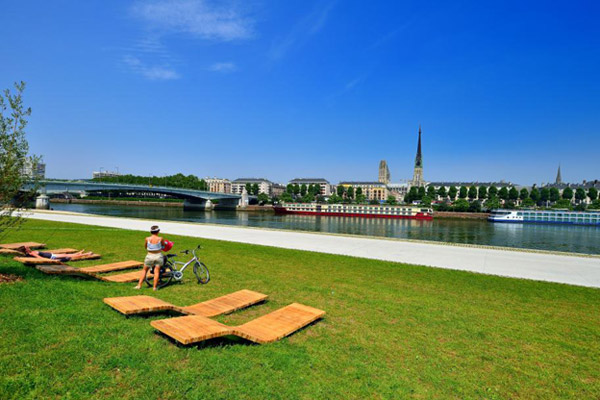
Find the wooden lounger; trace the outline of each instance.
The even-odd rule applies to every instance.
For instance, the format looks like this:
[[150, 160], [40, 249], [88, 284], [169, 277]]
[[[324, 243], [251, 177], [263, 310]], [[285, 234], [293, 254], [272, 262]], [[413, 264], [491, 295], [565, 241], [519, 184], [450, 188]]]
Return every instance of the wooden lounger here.
[[[29, 265], [61, 265], [65, 262], [58, 260], [54, 260], [45, 258], [25, 257], [14, 257], [13, 259], [24, 264]], [[80, 261], [97, 259], [102, 256], [98, 254], [92, 254], [85, 256], [81, 257], [74, 260], [70, 260], [67, 262], [73, 262]]]
[[42, 243], [32, 242], [23, 242], [19, 243], [12, 243], [0, 244], [0, 249], [8, 249], [15, 250], [19, 248], [24, 246], [28, 247], [32, 249], [44, 248], [46, 245]]
[[245, 289], [236, 292], [212, 299], [186, 307], [179, 307], [159, 299], [149, 296], [144, 295], [106, 298], [103, 300], [106, 304], [125, 315], [159, 312], [169, 310], [179, 312], [183, 314], [198, 315], [206, 317], [212, 317], [233, 312], [261, 302], [267, 299], [268, 295]]
[[239, 326], [231, 327], [205, 317], [196, 315], [171, 318], [162, 320], [152, 321], [151, 326], [166, 335], [185, 345], [195, 343], [214, 338], [230, 335], [238, 336], [253, 342], [261, 344], [272, 342], [283, 338], [319, 319], [325, 315], [325, 311], [296, 303], [287, 306]]
[[128, 273], [109, 276], [103, 276], [99, 273], [103, 273], [140, 267], [144, 264], [141, 262], [131, 260], [120, 262], [80, 268], [71, 267], [63, 264], [55, 265], [43, 264], [45, 265], [37, 265], [36, 268], [44, 273], [58, 275], [69, 275], [91, 277], [105, 281], [116, 282], [132, 282], [132, 279], [122, 279], [126, 275], [137, 274], [136, 282], [143, 271], [136, 271]]

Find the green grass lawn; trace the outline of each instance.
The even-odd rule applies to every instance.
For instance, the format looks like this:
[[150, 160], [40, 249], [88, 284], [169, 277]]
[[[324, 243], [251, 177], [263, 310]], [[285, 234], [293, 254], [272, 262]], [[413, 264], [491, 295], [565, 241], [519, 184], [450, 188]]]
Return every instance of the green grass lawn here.
[[[277, 343], [256, 346], [242, 340], [222, 339], [191, 347], [181, 347], [155, 332], [149, 322], [167, 315], [126, 318], [101, 302], [104, 297], [154, 293], [148, 288], [135, 292], [132, 284], [118, 284], [60, 276], [48, 276], [13, 261], [10, 257], [0, 256], [0, 272], [23, 276], [24, 281], [0, 285], [0, 399], [54, 398], [159, 399], [196, 398], [225, 399], [410, 398], [504, 399], [522, 398], [600, 398], [600, 290], [558, 284], [512, 279], [363, 259], [201, 239], [203, 259], [210, 269], [212, 280], [208, 285], [199, 286], [188, 269], [183, 282], [158, 291], [156, 296], [179, 305], [187, 305], [245, 288], [270, 295], [268, 302], [217, 319], [223, 323], [239, 324], [296, 301], [327, 311], [324, 319]], [[146, 233], [53, 222], [27, 221], [20, 230], [10, 231], [1, 242], [36, 241], [48, 243], [48, 248], [69, 247], [90, 249], [103, 255], [102, 261], [71, 263], [80, 266], [144, 257], [143, 240]], [[175, 242], [176, 250], [194, 247], [200, 239], [164, 235]]]

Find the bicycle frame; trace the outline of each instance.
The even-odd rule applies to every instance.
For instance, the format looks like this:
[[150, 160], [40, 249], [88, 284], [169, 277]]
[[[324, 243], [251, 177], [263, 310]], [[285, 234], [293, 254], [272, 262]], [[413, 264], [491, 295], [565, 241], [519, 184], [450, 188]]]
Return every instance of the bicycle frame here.
[[[195, 252], [198, 249], [194, 249], [190, 251], [193, 253], [193, 258], [186, 262], [185, 263], [181, 261], [174, 261], [168, 260], [168, 262], [170, 262], [174, 272], [173, 277], [177, 282], [183, 278], [183, 273], [187, 267], [197, 261], [199, 262], [199, 260]], [[177, 265], [183, 265], [182, 267], [178, 268], [175, 266], [179, 266]], [[186, 254], [190, 254], [187, 252], [182, 252], [182, 253]]]

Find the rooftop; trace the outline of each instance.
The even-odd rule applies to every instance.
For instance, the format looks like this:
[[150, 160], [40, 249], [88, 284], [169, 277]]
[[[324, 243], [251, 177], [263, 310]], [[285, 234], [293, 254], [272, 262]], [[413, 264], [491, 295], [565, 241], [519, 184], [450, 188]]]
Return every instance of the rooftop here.
[[329, 183], [326, 179], [322, 178], [296, 178], [292, 180], [291, 179], [290, 183]]
[[269, 183], [273, 183], [267, 179], [263, 178], [238, 178], [231, 182], [236, 183], [260, 183], [264, 182]]

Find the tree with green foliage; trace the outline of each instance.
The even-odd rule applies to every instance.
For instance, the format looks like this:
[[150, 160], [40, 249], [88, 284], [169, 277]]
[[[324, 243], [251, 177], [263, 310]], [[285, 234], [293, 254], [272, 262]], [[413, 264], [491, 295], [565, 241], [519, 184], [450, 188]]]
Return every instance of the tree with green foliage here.
[[484, 200], [487, 198], [487, 190], [486, 186], [483, 186], [483, 185], [479, 187], [478, 192], [478, 199], [483, 201]]
[[498, 196], [501, 200], [506, 201], [509, 199], [509, 192], [507, 188], [508, 187], [503, 186], [498, 192]]
[[587, 195], [592, 203], [593, 202], [598, 198], [598, 190], [594, 187], [590, 187], [587, 194]]
[[265, 193], [260, 193], [257, 198], [260, 205], [263, 205], [269, 203], [270, 200], [268, 195]]
[[580, 203], [587, 198], [587, 195], [584, 189], [585, 188], [580, 187], [576, 189], [575, 194], [575, 199], [576, 199], [578, 203]]
[[596, 200], [595, 200], [587, 207], [590, 209], [596, 209], [594, 210], [600, 209], [600, 200], [598, 199]]
[[250, 183], [246, 183], [245, 186], [246, 191], [250, 196], [252, 193], [252, 184]]
[[337, 204], [341, 202], [342, 200], [342, 198], [338, 195], [334, 193], [329, 197], [328, 202], [330, 204]]
[[544, 204], [545, 205], [547, 205], [547, 202], [550, 201], [550, 189], [545, 187], [540, 190], [540, 202]]
[[306, 195], [307, 191], [307, 187], [306, 184], [302, 184], [300, 188], [300, 195], [302, 196]]
[[374, 199], [373, 199], [369, 201], [369, 204], [373, 205], [377, 205], [381, 203], [378, 200]]
[[553, 187], [549, 189], [549, 200], [552, 202], [557, 202], [560, 198], [560, 193], [558, 189], [554, 187]]
[[298, 196], [300, 193], [300, 184], [299, 186], [296, 182], [296, 184], [294, 184], [293, 191], [294, 195]]
[[464, 186], [461, 186], [459, 190], [459, 195], [457, 196], [461, 199], [466, 199], [468, 195], [468, 188]]
[[488, 198], [490, 198], [498, 196], [498, 191], [497, 187], [494, 186], [490, 186], [488, 190]]
[[519, 193], [519, 199], [522, 201], [528, 198], [529, 198], [530, 195], [528, 190], [526, 188], [522, 188]]
[[553, 204], [552, 208], [565, 209], [571, 209], [572, 207], [572, 205], [571, 200], [567, 199], [559, 199]]
[[535, 201], [529, 197], [523, 199], [521, 205], [524, 207], [531, 207], [535, 205]]
[[562, 196], [562, 198], [568, 200], [572, 200], [573, 198], [573, 191], [570, 187], [566, 187], [563, 191]]
[[427, 189], [427, 196], [431, 199], [436, 199], [437, 195], [437, 193], [436, 189], [432, 186], [428, 186]]
[[472, 201], [476, 198], [478, 193], [477, 188], [473, 185], [469, 187], [468, 192], [468, 198]]
[[337, 187], [337, 195], [341, 198], [343, 198], [345, 193], [345, 189], [344, 186], [340, 185], [338, 186]]
[[496, 196], [492, 196], [487, 199], [485, 203], [485, 208], [488, 210], [498, 209], [501, 207], [500, 203], [500, 199]]
[[421, 200], [422, 205], [425, 206], [430, 207], [432, 203], [432, 199], [428, 196], [426, 194]]
[[418, 188], [418, 200], [422, 200], [425, 195], [426, 195], [426, 191], [425, 187], [421, 186], [419, 187]]
[[286, 191], [279, 196], [279, 201], [282, 202], [293, 202], [293, 199], [292, 194]]
[[458, 212], [464, 212], [468, 211], [469, 207], [469, 203], [466, 199], [462, 198], [460, 198], [454, 202], [453, 207], [453, 211]]
[[349, 186], [347, 190], [347, 196], [349, 199], [353, 199], [354, 197], [354, 188], [351, 186]]
[[480, 201], [472, 201], [469, 205], [468, 211], [471, 212], [479, 213], [482, 210], [481, 203]]
[[386, 201], [387, 204], [392, 205], [396, 205], [397, 203], [397, 201], [395, 197], [391, 195], [389, 195]]
[[442, 186], [438, 189], [437, 194], [439, 197], [439, 198], [443, 200], [447, 198], [447, 192], [445, 186]]
[[287, 184], [286, 188], [286, 192], [289, 194], [293, 194], [294, 192], [294, 188], [293, 184], [289, 183], [290, 184]]
[[42, 160], [37, 156], [28, 156], [29, 149], [25, 129], [28, 123], [28, 118], [31, 114], [31, 108], [24, 107], [22, 96], [25, 86], [24, 82], [14, 83], [14, 94], [7, 88], [0, 96], [0, 210], [0, 236], [8, 229], [19, 226], [22, 221], [21, 217], [13, 213], [15, 208], [23, 206], [23, 202], [36, 193], [37, 187], [33, 189], [27, 196], [19, 196], [19, 192], [26, 181], [31, 180], [35, 181], [36, 177], [26, 177], [22, 174], [27, 165], [33, 168]]
[[448, 191], [448, 197], [449, 197], [451, 201], [454, 201], [456, 199], [458, 190], [457, 189], [455, 186], [451, 186]]
[[511, 188], [508, 193], [509, 200], [514, 201], [516, 201], [519, 197], [519, 192], [515, 187], [511, 187]]
[[254, 183], [252, 186], [252, 194], [256, 196], [259, 194], [259, 187], [257, 183]]
[[362, 204], [366, 202], [366, 197], [363, 193], [359, 194], [358, 193], [354, 196], [356, 197], [355, 200], [357, 204]]
[[409, 191], [405, 197], [404, 201], [406, 202], [404, 203], [411, 203], [414, 201], [418, 200], [418, 188], [415, 186], [411, 186], [413, 187], [410, 187]]
[[533, 187], [529, 195], [529, 196], [534, 203], [537, 204], [540, 200], [540, 194], [539, 190], [535, 187]]

